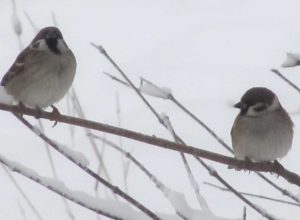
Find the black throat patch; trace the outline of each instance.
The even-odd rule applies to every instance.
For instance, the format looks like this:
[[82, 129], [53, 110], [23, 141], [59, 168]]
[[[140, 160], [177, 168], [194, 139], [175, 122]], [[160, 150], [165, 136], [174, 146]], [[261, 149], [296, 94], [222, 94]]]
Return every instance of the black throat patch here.
[[48, 38], [50, 39], [46, 39], [46, 43], [50, 51], [51, 51], [56, 54], [61, 54], [61, 52], [57, 47], [58, 43], [58, 39], [56, 38]]

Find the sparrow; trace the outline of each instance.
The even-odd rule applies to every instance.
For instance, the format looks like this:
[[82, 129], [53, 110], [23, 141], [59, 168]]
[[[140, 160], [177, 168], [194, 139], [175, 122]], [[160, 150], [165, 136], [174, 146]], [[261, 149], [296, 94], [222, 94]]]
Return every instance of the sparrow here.
[[52, 105], [53, 110], [59, 112], [53, 105], [55, 103], [61, 100], [70, 88], [74, 79], [76, 68], [76, 60], [74, 55], [67, 45], [63, 38], [61, 31], [56, 27], [46, 27], [41, 29], [31, 42], [17, 57], [15, 61], [1, 80], [1, 84], [9, 95], [10, 95], [21, 105], [39, 110]]
[[284, 157], [288, 152], [292, 146], [293, 134], [293, 123], [288, 114], [281, 105], [276, 95], [269, 89], [261, 87], [255, 87], [248, 90], [242, 97], [240, 101], [234, 107], [239, 108], [240, 112], [234, 122], [231, 132], [232, 144], [235, 157], [241, 160], [248, 160], [256, 162], [261, 162], [272, 161], [277, 162], [277, 159]]

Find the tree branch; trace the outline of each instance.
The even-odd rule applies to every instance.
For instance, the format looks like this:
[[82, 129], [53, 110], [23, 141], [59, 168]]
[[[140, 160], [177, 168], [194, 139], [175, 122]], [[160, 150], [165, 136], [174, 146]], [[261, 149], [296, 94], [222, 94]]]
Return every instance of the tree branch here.
[[0, 103], [0, 109], [6, 111], [34, 116], [46, 119], [52, 120], [56, 120], [63, 123], [70, 124], [116, 135], [157, 146], [163, 148], [185, 153], [203, 158], [223, 164], [228, 165], [235, 167], [239, 169], [243, 169], [253, 171], [257, 171], [274, 173], [284, 178], [289, 182], [298, 186], [300, 186], [300, 176], [286, 169], [282, 166], [279, 166], [272, 162], [261, 162], [259, 163], [247, 162], [230, 157], [208, 151], [187, 145], [180, 144], [164, 139], [136, 132], [129, 130], [116, 127], [109, 125], [88, 120], [84, 120], [79, 118], [62, 115], [54, 118], [52, 113], [44, 111], [39, 112], [36, 110], [28, 108], [21, 109], [15, 105], [9, 105]]

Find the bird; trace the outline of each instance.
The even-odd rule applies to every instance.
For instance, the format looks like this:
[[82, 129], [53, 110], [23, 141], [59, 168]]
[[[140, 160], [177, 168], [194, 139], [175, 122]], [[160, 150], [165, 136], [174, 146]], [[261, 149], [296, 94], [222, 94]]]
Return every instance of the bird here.
[[57, 109], [53, 104], [61, 100], [68, 91], [72, 84], [74, 79], [77, 65], [75, 56], [69, 48], [63, 38], [61, 31], [56, 27], [51, 26], [43, 28], [39, 31], [31, 42], [17, 57], [12, 65], [3, 77], [1, 81], [1, 86], [3, 86], [7, 93], [12, 96], [15, 101], [21, 106], [25, 107], [33, 108], [39, 111], [50, 106], [53, 108], [53, 112], [59, 113]]
[[262, 87], [253, 87], [244, 93], [240, 101], [233, 106], [241, 110], [235, 119], [232, 128], [231, 135], [233, 150], [236, 159], [255, 162], [279, 162], [276, 160], [285, 156], [291, 148], [293, 139], [293, 123], [286, 110], [282, 107], [276, 94], [269, 89]]

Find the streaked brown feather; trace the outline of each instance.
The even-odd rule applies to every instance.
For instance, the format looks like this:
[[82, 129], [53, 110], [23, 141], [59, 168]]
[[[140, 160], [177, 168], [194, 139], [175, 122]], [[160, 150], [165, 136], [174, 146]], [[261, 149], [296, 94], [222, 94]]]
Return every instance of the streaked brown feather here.
[[33, 61], [33, 57], [39, 52], [35, 50], [33, 50], [29, 47], [26, 47], [17, 57], [15, 61], [12, 66], [11, 66], [7, 72], [3, 77], [1, 81], [1, 85], [4, 86], [6, 86], [8, 82], [16, 76], [21, 74], [23, 73], [25, 68], [29, 68], [27, 67], [30, 66]]

